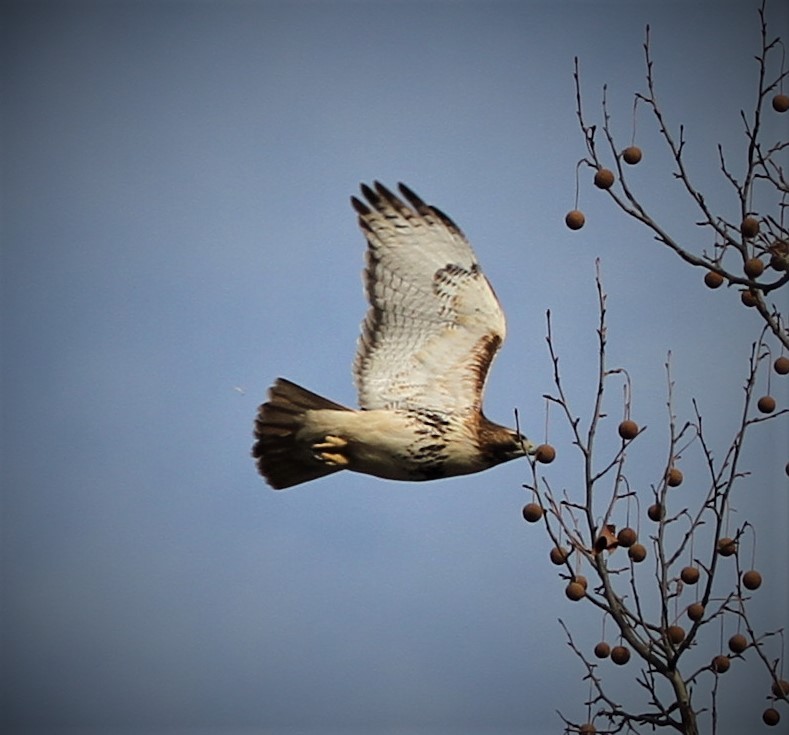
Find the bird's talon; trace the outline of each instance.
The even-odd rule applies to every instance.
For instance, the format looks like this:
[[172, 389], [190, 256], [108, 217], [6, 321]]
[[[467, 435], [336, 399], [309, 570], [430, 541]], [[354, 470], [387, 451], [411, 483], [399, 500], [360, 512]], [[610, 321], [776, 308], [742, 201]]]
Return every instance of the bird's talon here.
[[332, 466], [347, 466], [349, 462], [348, 458], [344, 455], [336, 453], [320, 452], [317, 456], [320, 461]]
[[317, 443], [313, 445], [313, 449], [317, 451], [332, 449], [340, 449], [346, 447], [348, 443], [344, 438], [332, 435], [326, 435], [322, 443]]

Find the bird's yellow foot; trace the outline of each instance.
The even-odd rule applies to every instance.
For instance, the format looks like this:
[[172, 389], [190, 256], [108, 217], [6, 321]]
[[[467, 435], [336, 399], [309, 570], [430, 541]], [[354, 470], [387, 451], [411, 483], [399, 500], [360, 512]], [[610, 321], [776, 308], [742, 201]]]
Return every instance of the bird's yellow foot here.
[[336, 466], [348, 466], [349, 460], [340, 450], [344, 449], [348, 443], [344, 438], [331, 435], [327, 435], [322, 442], [311, 445], [317, 459], [329, 465]]
[[348, 459], [345, 455], [334, 453], [322, 452], [317, 455], [320, 460], [329, 465], [334, 466], [346, 466], [350, 463]]
[[344, 438], [332, 435], [326, 435], [322, 443], [313, 444], [313, 450], [317, 451], [333, 449], [341, 449], [347, 446], [348, 442]]

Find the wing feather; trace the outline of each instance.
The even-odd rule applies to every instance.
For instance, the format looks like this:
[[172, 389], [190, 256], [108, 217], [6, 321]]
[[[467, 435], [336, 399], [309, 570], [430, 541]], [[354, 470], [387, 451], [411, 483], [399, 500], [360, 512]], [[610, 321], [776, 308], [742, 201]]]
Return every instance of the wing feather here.
[[363, 324], [353, 370], [362, 409], [394, 408], [426, 409], [449, 412], [481, 411], [482, 392], [490, 365], [505, 336], [505, 319], [495, 293], [482, 272], [469, 242], [454, 222], [437, 208], [428, 205], [404, 184], [398, 185], [404, 201], [376, 181], [374, 187], [360, 186], [366, 202], [352, 196], [352, 205], [359, 215], [359, 223], [368, 243], [364, 281], [370, 307]]

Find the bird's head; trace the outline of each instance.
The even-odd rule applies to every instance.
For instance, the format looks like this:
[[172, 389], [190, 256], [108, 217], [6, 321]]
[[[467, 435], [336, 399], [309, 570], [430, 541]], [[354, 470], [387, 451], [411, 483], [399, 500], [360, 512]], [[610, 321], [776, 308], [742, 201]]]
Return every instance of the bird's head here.
[[534, 452], [535, 445], [522, 434], [515, 430], [486, 421], [480, 431], [481, 445], [490, 462], [491, 466], [518, 458]]

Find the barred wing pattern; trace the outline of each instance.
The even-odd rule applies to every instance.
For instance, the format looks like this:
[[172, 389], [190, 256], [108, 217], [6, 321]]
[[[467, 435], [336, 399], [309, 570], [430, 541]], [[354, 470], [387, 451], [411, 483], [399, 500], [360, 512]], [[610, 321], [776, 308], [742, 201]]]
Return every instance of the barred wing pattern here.
[[471, 246], [459, 228], [438, 209], [428, 205], [403, 184], [398, 187], [407, 204], [377, 181], [372, 189], [362, 184], [362, 192], [368, 203], [351, 198], [368, 243], [365, 285], [370, 308], [364, 321], [354, 366], [354, 376], [362, 409], [401, 409], [438, 411], [453, 414], [479, 413], [488, 369], [506, 335], [505, 319], [495, 293], [481, 270]]

